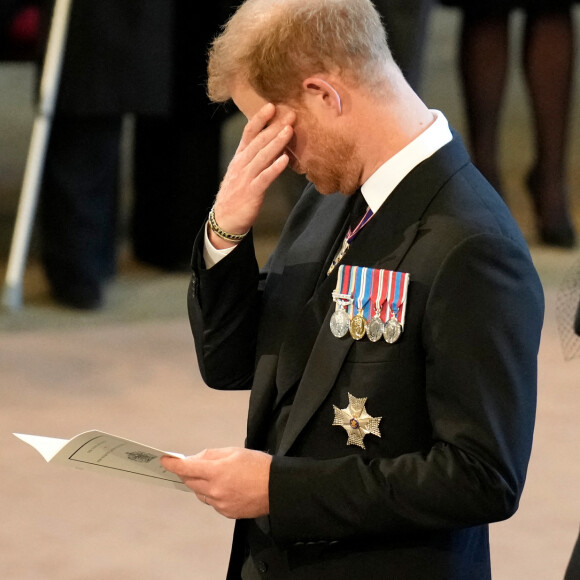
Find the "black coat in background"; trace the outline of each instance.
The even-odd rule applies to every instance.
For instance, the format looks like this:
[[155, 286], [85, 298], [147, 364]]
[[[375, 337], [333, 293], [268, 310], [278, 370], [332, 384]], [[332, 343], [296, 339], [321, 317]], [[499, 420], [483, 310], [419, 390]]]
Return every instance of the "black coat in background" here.
[[140, 260], [169, 269], [189, 269], [191, 250], [196, 232], [206, 219], [221, 180], [220, 158], [222, 125], [228, 114], [224, 106], [211, 105], [206, 93], [207, 65], [207, 50], [214, 35], [226, 20], [235, 2], [224, 0], [204, 4], [202, 17], [199, 5], [191, 0], [176, 0], [172, 40], [172, 70], [170, 115], [162, 117], [137, 116], [135, 130], [134, 173], [136, 195], [132, 224], [132, 236], [134, 255]]
[[[169, 114], [171, 100], [173, 2], [166, 0], [76, 0], [72, 3], [56, 106], [45, 163], [40, 204], [41, 254], [44, 267], [54, 298], [70, 306], [92, 308], [101, 305], [103, 284], [116, 272], [117, 235], [122, 125], [124, 113], [152, 115]], [[48, 37], [54, 1], [42, 5], [44, 37]]]
[[[72, 4], [57, 103], [57, 113], [71, 115], [88, 115], [109, 116], [130, 113], [158, 115], [168, 113], [171, 101], [172, 57], [172, 41], [174, 2], [170, 0], [74, 0]], [[54, 2], [50, 2], [43, 11], [45, 35], [48, 30]]]

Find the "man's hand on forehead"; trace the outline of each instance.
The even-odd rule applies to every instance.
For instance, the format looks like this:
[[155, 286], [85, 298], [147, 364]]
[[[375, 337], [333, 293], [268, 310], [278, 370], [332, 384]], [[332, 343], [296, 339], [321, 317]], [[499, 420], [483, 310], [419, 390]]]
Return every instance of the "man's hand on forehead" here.
[[[237, 150], [229, 165], [219, 190], [214, 207], [214, 218], [221, 230], [230, 234], [238, 235], [247, 232], [254, 224], [259, 214], [267, 189], [284, 170], [288, 166], [289, 158], [286, 149], [293, 137], [292, 125], [295, 121], [295, 113], [291, 111], [284, 111], [276, 119], [276, 107], [270, 103], [266, 103], [250, 118], [245, 127]], [[227, 247], [223, 240], [216, 239], [210, 233], [210, 240], [215, 247]]]

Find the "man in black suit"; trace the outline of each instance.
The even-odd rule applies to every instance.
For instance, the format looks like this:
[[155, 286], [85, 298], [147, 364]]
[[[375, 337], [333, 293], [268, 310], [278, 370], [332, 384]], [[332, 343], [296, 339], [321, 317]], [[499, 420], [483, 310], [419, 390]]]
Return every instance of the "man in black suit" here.
[[[171, 97], [171, 34], [173, 22], [173, 3], [166, 0], [98, 0], [75, 0], [72, 4], [55, 113], [52, 123], [43, 176], [39, 211], [41, 258], [54, 298], [64, 305], [85, 309], [98, 308], [102, 303], [105, 284], [115, 274], [118, 242], [120, 159], [123, 116], [128, 113], [157, 117], [169, 113]], [[42, 18], [45, 29], [50, 22], [54, 1], [42, 2]], [[156, 231], [149, 231], [147, 236], [156, 238]]]
[[[573, 548], [572, 553], [565, 572], [564, 580], [577, 580], [580, 576], [580, 532]], [[580, 330], [576, 332], [580, 337]]]
[[[441, 112], [429, 109], [413, 91], [392, 58], [378, 14], [370, 0], [246, 0], [210, 47], [208, 93], [217, 103], [231, 98], [249, 120], [204, 227], [195, 241], [188, 304], [200, 370], [207, 385], [217, 389], [251, 389], [246, 448], [212, 449], [185, 459], [163, 458], [165, 467], [179, 474], [201, 501], [237, 521], [228, 578], [325, 578], [490, 579], [488, 523], [510, 517], [518, 507], [531, 449], [536, 404], [537, 356], [544, 309], [543, 292], [524, 238], [500, 196], [473, 166], [461, 141]], [[288, 165], [311, 181], [295, 207], [265, 268], [259, 272], [251, 232], [267, 189]]]

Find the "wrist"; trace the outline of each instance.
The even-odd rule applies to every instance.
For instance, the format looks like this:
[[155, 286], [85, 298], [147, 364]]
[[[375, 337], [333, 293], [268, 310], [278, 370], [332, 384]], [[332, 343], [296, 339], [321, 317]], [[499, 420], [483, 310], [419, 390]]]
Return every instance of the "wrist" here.
[[246, 237], [249, 232], [249, 230], [243, 233], [233, 233], [225, 230], [217, 223], [215, 215], [215, 204], [209, 212], [208, 221], [210, 240], [213, 244], [216, 238], [228, 244], [226, 247], [230, 247], [242, 241]]
[[215, 250], [223, 250], [232, 248], [238, 245], [240, 242], [233, 242], [225, 240], [221, 238], [211, 229], [209, 219], [206, 223], [206, 233], [207, 239], [211, 245]]

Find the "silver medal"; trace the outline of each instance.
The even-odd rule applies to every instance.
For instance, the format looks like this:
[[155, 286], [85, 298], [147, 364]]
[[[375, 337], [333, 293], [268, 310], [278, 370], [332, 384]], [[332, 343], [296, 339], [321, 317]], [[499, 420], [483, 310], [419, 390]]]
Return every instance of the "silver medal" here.
[[349, 331], [350, 323], [350, 318], [347, 312], [342, 308], [338, 308], [332, 315], [330, 321], [330, 328], [332, 333], [335, 337], [340, 338], [344, 337]]
[[382, 336], [383, 338], [384, 326], [385, 326], [380, 316], [375, 315], [368, 323], [367, 328], [367, 335], [369, 339], [373, 342], [378, 342]]
[[383, 336], [386, 342], [390, 344], [395, 343], [399, 338], [401, 334], [402, 330], [402, 326], [396, 318], [393, 317], [388, 320], [384, 326]]
[[350, 317], [346, 309], [353, 301], [351, 294], [342, 294], [335, 290], [332, 294], [333, 299], [336, 303], [337, 307], [330, 320], [330, 328], [333, 335], [338, 338], [342, 338], [348, 333], [350, 324]]

